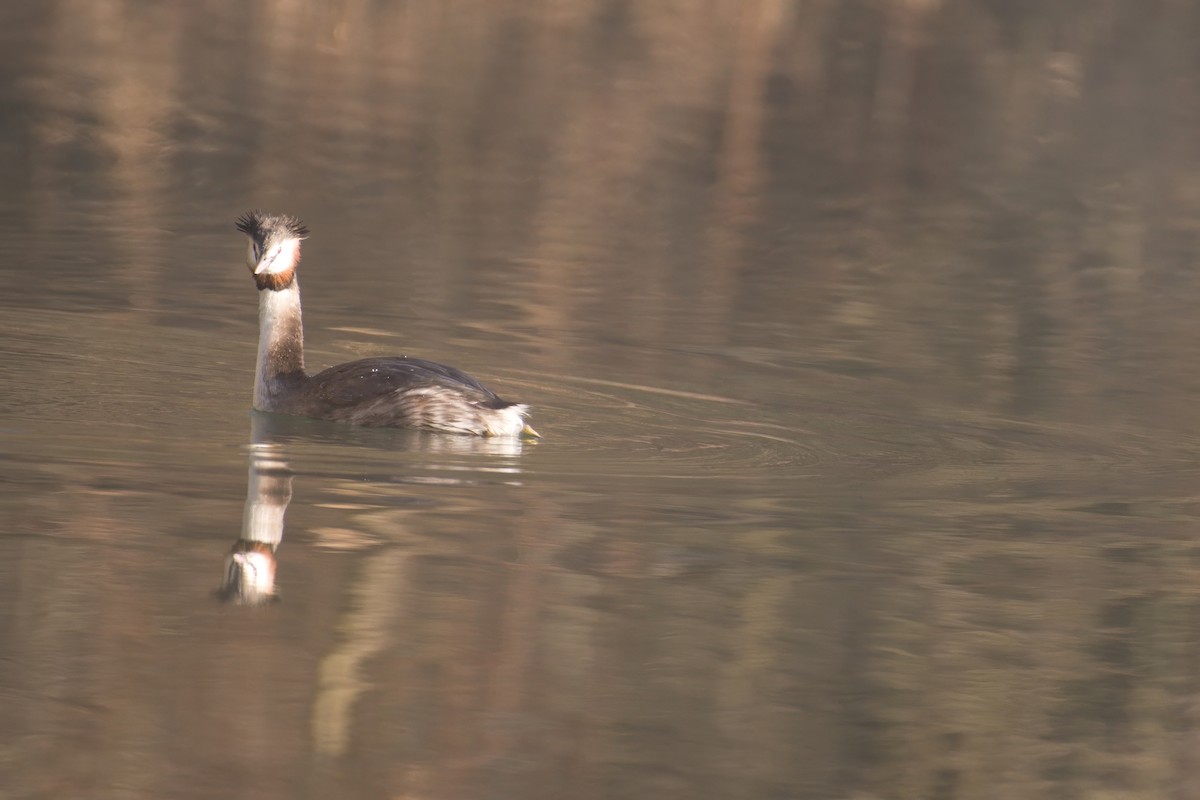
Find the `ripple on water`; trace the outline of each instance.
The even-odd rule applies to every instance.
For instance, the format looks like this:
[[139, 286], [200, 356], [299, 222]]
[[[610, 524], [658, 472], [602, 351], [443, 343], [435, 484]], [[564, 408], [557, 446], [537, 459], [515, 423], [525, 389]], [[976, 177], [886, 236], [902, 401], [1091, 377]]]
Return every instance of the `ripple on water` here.
[[538, 424], [546, 438], [539, 445], [532, 467], [562, 475], [588, 475], [731, 480], [800, 475], [828, 457], [812, 444], [811, 432], [771, 417], [770, 413], [754, 404], [732, 398], [644, 386], [577, 378], [557, 378], [553, 385], [536, 384], [528, 394], [539, 396]]
[[674, 478], [761, 482], [829, 477], [850, 481], [884, 478], [912, 481], [916, 485], [961, 481], [973, 473], [994, 476], [998, 465], [1024, 464], [1035, 469], [1052, 453], [1059, 468], [1066, 452], [1072, 461], [1120, 461], [1124, 457], [1107, 442], [1095, 441], [1093, 428], [1058, 423], [1048, 426], [929, 409], [879, 408], [869, 395], [845, 396], [842, 403], [797, 401], [782, 408], [730, 397], [558, 375], [529, 385], [520, 395], [537, 398], [535, 423], [545, 436], [520, 459], [522, 469], [550, 476], [600, 476], [616, 478]]

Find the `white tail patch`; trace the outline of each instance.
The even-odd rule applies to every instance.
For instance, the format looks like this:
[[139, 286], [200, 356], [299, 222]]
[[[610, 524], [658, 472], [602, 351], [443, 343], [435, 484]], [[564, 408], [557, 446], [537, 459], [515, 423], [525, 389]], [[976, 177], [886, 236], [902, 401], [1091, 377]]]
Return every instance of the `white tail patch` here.
[[489, 436], [519, 437], [528, 430], [533, 431], [526, 425], [525, 416], [529, 413], [528, 405], [518, 404], [501, 409], [491, 409], [483, 413], [483, 421]]

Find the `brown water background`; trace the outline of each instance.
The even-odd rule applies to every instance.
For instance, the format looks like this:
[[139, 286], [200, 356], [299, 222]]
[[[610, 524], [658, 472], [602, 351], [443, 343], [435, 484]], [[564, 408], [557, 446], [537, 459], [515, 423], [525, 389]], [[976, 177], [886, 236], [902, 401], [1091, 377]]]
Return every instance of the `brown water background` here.
[[[1200, 405], [1200, 224], [1200, 4], [1165, 0], [1010, 2], [979, 0], [768, 1], [142, 2], [45, 0], [0, 7], [0, 799], [14, 798], [1082, 798], [1200, 797]], [[453, 363], [533, 408], [542, 441], [520, 445], [262, 419], [248, 414], [257, 331], [255, 299], [234, 217], [253, 207], [296, 214], [313, 230], [301, 269], [311, 367], [371, 354], [408, 353]], [[225, 554], [241, 533], [248, 469], [268, 462], [291, 479], [275, 604], [251, 608], [216, 600]]]

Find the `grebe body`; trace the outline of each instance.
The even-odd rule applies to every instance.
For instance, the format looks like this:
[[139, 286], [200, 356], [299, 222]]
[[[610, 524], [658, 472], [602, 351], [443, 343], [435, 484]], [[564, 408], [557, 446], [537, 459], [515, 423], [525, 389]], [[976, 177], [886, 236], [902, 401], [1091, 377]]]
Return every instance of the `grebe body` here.
[[260, 300], [260, 333], [253, 401], [254, 409], [376, 427], [403, 427], [486, 436], [539, 436], [525, 421], [529, 407], [503, 400], [472, 376], [450, 366], [406, 356], [362, 359], [341, 364], [309, 376], [304, 369], [302, 315], [296, 272], [300, 257], [300, 244], [309, 230], [295, 217], [253, 211], [239, 218], [235, 227], [249, 237], [247, 263], [258, 287]]

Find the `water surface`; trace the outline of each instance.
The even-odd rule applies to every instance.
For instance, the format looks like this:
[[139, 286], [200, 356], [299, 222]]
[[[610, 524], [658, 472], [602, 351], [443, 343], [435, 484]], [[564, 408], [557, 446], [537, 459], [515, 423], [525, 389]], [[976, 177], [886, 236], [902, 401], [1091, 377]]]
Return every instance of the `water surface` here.
[[[38, 3], [0, 11], [0, 626], [0, 795], [7, 797], [951, 798], [1186, 797], [1196, 793], [1198, 562], [1197, 248], [1200, 15], [1187, 4], [1122, 1], [1093, 7], [951, 3], [406, 3]], [[233, 219], [252, 207], [297, 214], [313, 229], [301, 268], [309, 367], [401, 352], [453, 363], [533, 408], [541, 441], [517, 443], [354, 428], [250, 413], [257, 305]], [[259, 606], [218, 597], [228, 551], [252, 541], [276, 549], [278, 599]]]

